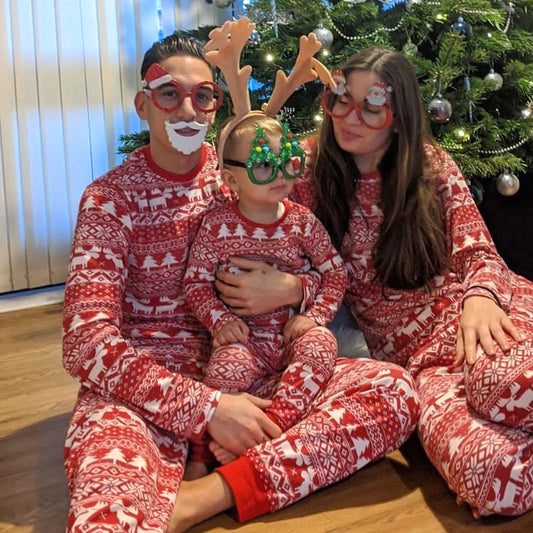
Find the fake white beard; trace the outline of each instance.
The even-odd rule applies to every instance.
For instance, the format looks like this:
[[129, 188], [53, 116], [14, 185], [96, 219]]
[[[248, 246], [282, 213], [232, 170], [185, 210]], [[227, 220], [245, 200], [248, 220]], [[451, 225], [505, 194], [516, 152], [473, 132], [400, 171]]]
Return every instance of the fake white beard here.
[[[207, 133], [209, 125], [209, 121], [203, 124], [196, 122], [186, 122], [182, 121], [174, 123], [165, 120], [165, 126], [170, 143], [176, 150], [186, 155], [187, 155], [197, 150], [201, 147]], [[196, 134], [192, 136], [184, 136], [175, 131], [184, 128], [189, 128], [197, 130]]]

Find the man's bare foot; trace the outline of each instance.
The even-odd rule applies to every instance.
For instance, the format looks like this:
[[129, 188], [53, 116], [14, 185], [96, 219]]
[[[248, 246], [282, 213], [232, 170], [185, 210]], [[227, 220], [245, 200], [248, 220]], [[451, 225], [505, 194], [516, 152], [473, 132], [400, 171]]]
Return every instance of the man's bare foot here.
[[183, 480], [188, 481], [192, 481], [206, 476], [209, 472], [207, 465], [203, 463], [195, 461], [189, 461], [186, 465], [183, 477]]
[[179, 489], [171, 518], [166, 533], [181, 533], [186, 531], [193, 526], [234, 506], [235, 504], [231, 490], [222, 476], [216, 473], [213, 473], [199, 479], [192, 481], [183, 481]]
[[228, 463], [238, 458], [239, 457], [228, 450], [224, 448], [214, 441], [209, 442], [209, 448], [219, 463], [223, 464], [223, 465]]

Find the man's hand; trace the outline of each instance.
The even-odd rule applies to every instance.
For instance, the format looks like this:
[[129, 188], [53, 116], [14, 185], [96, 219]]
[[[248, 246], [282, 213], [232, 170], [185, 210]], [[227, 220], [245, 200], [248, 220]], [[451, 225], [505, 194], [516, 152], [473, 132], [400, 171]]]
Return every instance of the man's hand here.
[[277, 437], [281, 434], [281, 429], [261, 410], [267, 408], [273, 403], [269, 400], [264, 400], [246, 393], [242, 393], [237, 395], [222, 393], [219, 403], [212, 418], [208, 424], [207, 430], [211, 437], [222, 447], [237, 455], [258, 444]]
[[218, 272], [215, 284], [222, 300], [236, 316], [249, 316], [263, 314], [285, 305], [299, 306], [303, 297], [301, 281], [298, 276], [282, 272], [263, 262], [236, 257], [232, 257], [229, 262], [245, 272], [241, 274], [236, 274], [229, 272]]
[[213, 348], [216, 348], [220, 346], [239, 342], [244, 344], [247, 342], [249, 333], [249, 328], [244, 321], [240, 319], [236, 319], [225, 323], [217, 330], [213, 336], [212, 343]]
[[457, 343], [455, 365], [460, 366], [465, 359], [468, 364], [474, 364], [476, 358], [477, 344], [479, 343], [487, 355], [491, 356], [495, 354], [495, 341], [504, 352], [510, 349], [507, 333], [516, 341], [520, 341], [521, 337], [517, 329], [506, 314], [494, 301], [489, 298], [478, 296], [472, 296], [465, 299], [463, 305], [463, 310], [460, 320], [457, 335]]
[[298, 314], [292, 317], [285, 325], [283, 331], [283, 336], [285, 343], [288, 343], [299, 337], [304, 333], [310, 329], [318, 325], [311, 319], [304, 315]]

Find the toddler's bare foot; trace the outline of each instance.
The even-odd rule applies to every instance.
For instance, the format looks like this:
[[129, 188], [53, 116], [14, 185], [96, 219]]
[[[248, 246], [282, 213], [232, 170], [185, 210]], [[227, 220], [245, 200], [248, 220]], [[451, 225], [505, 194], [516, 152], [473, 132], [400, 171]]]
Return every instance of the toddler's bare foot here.
[[210, 441], [209, 448], [219, 463], [223, 464], [223, 465], [228, 463], [238, 458], [239, 457], [228, 450], [224, 448], [214, 441]]
[[203, 463], [195, 461], [189, 461], [186, 465], [183, 477], [183, 480], [190, 481], [198, 479], [205, 476], [209, 473], [207, 465]]
[[232, 492], [222, 476], [216, 473], [213, 473], [193, 481], [183, 481], [178, 492], [172, 515], [166, 533], [181, 533], [186, 531], [195, 525], [213, 516], [234, 506], [234, 502]]

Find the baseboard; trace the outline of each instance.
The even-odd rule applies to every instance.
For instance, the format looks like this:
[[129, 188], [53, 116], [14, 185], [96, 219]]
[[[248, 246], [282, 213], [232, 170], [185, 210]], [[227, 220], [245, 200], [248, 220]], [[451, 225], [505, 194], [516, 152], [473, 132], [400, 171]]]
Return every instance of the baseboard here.
[[64, 284], [55, 286], [15, 292], [6, 294], [0, 296], [0, 313], [15, 311], [35, 307], [45, 306], [56, 303], [62, 302], [64, 297]]

